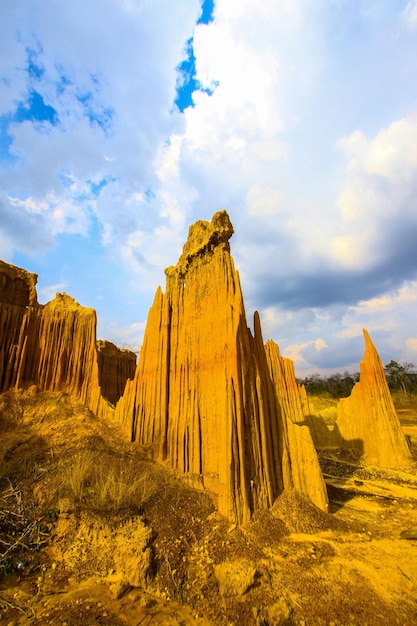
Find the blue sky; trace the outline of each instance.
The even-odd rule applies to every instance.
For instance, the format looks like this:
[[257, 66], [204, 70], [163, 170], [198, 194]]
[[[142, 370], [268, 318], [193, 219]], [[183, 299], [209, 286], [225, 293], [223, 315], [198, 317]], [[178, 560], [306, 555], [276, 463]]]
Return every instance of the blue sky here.
[[97, 309], [99, 337], [138, 349], [156, 286], [165, 284], [164, 268], [176, 263], [191, 223], [226, 208], [235, 227], [231, 250], [240, 274], [250, 326], [254, 309], [260, 311], [264, 337], [276, 340], [284, 354], [294, 359], [297, 374], [356, 370], [363, 353], [362, 327], [368, 329], [384, 361], [417, 362], [417, 0], [216, 0], [176, 0], [130, 0], [61, 1], [3, 0], [0, 10], [0, 258], [39, 274], [38, 291], [42, 304], [64, 290], [83, 304]]

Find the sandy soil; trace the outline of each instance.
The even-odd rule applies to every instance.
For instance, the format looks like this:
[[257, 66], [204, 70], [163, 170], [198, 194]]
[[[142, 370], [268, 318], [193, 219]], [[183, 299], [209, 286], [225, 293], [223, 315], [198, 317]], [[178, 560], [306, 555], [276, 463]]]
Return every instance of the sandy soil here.
[[[411, 625], [417, 623], [417, 483], [416, 464], [395, 472], [362, 467], [348, 458], [330, 452], [319, 455], [331, 502], [331, 515], [326, 515], [297, 494], [282, 495], [270, 511], [258, 512], [250, 524], [237, 528], [218, 516], [210, 500], [164, 469], [147, 462], [144, 453], [122, 440], [115, 424], [103, 425], [86, 410], [62, 394], [35, 394], [27, 392], [0, 395], [1, 510], [0, 515], [0, 624], [13, 625], [46, 624], [76, 626], [95, 624], [135, 626], [178, 625], [257, 625], [342, 626]], [[132, 467], [143, 476], [138, 507], [126, 486], [133, 480]], [[413, 440], [417, 432], [417, 415], [409, 411], [404, 416], [404, 428]], [[110, 493], [109, 481], [102, 482], [96, 477], [114, 475], [120, 490]], [[83, 470], [84, 451], [94, 451], [93, 465]]]

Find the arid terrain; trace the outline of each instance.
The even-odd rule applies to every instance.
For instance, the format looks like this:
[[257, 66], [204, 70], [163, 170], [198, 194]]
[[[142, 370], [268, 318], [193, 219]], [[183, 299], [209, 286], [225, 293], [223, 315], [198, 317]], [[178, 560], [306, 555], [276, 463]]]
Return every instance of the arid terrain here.
[[[122, 439], [118, 425], [99, 420], [87, 409], [63, 393], [28, 390], [3, 393], [0, 397], [1, 508], [0, 513], [0, 623], [10, 626], [37, 624], [77, 626], [94, 624], [139, 626], [158, 625], [278, 625], [282, 624], [351, 626], [404, 625], [417, 624], [417, 482], [415, 458], [409, 467], [397, 472], [364, 467], [350, 454], [320, 453], [320, 462], [328, 490], [332, 513], [327, 515], [311, 504], [306, 497], [284, 492], [271, 509], [257, 512], [250, 523], [237, 527], [218, 515], [208, 495], [189, 487], [169, 469], [148, 461], [145, 450]], [[417, 409], [412, 403], [396, 407], [405, 433], [410, 436], [413, 453], [417, 448]]]

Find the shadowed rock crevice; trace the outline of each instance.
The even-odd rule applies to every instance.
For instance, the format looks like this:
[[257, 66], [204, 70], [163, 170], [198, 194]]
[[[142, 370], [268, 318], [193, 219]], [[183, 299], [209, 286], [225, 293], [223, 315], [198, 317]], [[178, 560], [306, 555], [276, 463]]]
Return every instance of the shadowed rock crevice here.
[[102, 394], [111, 404], [115, 405], [123, 393], [127, 379], [133, 379], [136, 367], [136, 354], [130, 350], [118, 348], [114, 343], [100, 339], [97, 343], [98, 371], [99, 379], [99, 384]]

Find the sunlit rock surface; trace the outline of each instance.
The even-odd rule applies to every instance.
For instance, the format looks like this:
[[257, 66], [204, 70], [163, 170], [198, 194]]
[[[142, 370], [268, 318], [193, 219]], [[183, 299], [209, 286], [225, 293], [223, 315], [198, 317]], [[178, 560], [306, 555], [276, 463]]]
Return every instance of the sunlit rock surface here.
[[305, 421], [305, 413], [308, 409], [308, 403], [305, 388], [297, 384], [293, 362], [289, 359], [281, 356], [278, 345], [273, 340], [268, 340], [265, 345], [266, 353], [271, 376], [276, 386], [276, 390], [281, 413], [287, 432], [289, 453], [287, 470], [290, 474], [295, 489], [308, 495], [314, 504], [324, 510], [328, 509], [328, 500], [326, 488], [319, 465], [318, 459], [309, 428]]
[[200, 221], [190, 227], [188, 239], [177, 265], [166, 270], [166, 289], [164, 294], [159, 287], [149, 314], [144, 340], [134, 380], [128, 382], [123, 396], [116, 407], [116, 415], [131, 439], [150, 449], [155, 460], [164, 461], [187, 476], [192, 483], [207, 490], [212, 496], [222, 514], [238, 523], [247, 521], [254, 510], [271, 506], [277, 496], [283, 489], [304, 488], [303, 480], [298, 479], [295, 464], [299, 464], [304, 455], [304, 443], [297, 451], [297, 459], [291, 456], [290, 438], [295, 444], [293, 432], [289, 433], [279, 405], [275, 384], [270, 374], [258, 316], [255, 315], [254, 334], [248, 329], [239, 279], [230, 254], [229, 242], [233, 229], [226, 211], [215, 213], [211, 222]]
[[21, 341], [21, 330], [23, 322], [27, 315], [28, 307], [38, 307], [36, 289], [37, 275], [4, 262], [0, 260], [0, 391], [7, 389], [12, 386], [16, 376], [16, 364], [18, 359], [19, 345]]
[[[58, 295], [50, 302], [45, 305], [38, 305], [36, 294], [37, 276], [14, 266], [0, 262], [0, 390], [4, 391], [12, 387], [20, 387], [32, 384], [45, 391], [63, 391], [75, 395], [97, 415], [107, 415], [113, 410], [101, 393], [96, 342], [96, 314], [93, 309], [80, 306], [71, 296], [64, 293]], [[104, 391], [110, 393], [116, 402], [115, 389], [119, 391], [125, 386], [127, 371], [109, 371], [112, 364], [108, 359], [101, 368], [108, 378], [113, 378], [112, 389], [104, 383]]]
[[356, 449], [362, 456], [363, 460], [381, 467], [397, 467], [406, 464], [410, 459], [410, 452], [396, 413], [381, 361], [367, 331], [364, 328], [365, 349], [364, 358], [360, 365], [360, 378], [353, 388], [350, 397], [339, 400], [337, 416], [337, 428], [343, 440], [343, 445]]

